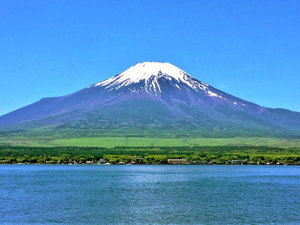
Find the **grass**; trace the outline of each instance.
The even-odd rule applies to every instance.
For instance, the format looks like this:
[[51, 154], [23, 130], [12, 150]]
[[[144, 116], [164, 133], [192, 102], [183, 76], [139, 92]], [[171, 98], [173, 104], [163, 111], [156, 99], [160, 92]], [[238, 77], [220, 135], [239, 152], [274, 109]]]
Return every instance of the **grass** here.
[[0, 145], [32, 146], [40, 147], [45, 146], [66, 146], [89, 147], [101, 147], [110, 148], [118, 146], [137, 147], [154, 147], [159, 146], [163, 147], [182, 146], [262, 146], [284, 148], [300, 148], [300, 139], [290, 139], [268, 138], [157, 138], [135, 137], [107, 137], [79, 138], [50, 139], [31, 139], [19, 137], [14, 137], [16, 138], [4, 139], [5, 138], [0, 139]]

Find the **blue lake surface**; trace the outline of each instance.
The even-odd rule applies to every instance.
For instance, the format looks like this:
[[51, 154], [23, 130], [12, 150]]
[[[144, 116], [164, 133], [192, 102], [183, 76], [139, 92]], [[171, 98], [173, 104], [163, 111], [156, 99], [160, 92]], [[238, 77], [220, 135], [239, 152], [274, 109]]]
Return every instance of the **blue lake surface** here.
[[0, 165], [0, 224], [7, 224], [219, 224], [300, 224], [300, 167], [294, 166], [149, 166], [93, 166], [81, 165], [77, 166], [57, 165]]

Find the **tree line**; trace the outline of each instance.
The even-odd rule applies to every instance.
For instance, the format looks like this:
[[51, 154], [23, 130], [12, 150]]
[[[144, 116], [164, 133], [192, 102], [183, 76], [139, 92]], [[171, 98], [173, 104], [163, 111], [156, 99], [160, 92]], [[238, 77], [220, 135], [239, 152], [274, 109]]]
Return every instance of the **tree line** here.
[[91, 164], [100, 163], [123, 164], [168, 164], [168, 159], [186, 159], [188, 164], [258, 164], [293, 165], [300, 165], [300, 149], [295, 149], [275, 148], [260, 146], [217, 146], [201, 147], [197, 146], [185, 147], [119, 147], [112, 148], [70, 147], [33, 147], [11, 146], [0, 146], [0, 163], [5, 164], [27, 163], [30, 164], [82, 164], [86, 163]]

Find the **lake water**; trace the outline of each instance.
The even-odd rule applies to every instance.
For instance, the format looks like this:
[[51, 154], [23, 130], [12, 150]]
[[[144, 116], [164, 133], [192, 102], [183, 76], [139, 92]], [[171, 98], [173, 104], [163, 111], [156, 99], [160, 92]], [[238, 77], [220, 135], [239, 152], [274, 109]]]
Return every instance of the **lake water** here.
[[91, 166], [83, 165], [77, 166], [51, 165], [0, 165], [0, 224], [7, 224], [219, 224], [300, 224], [300, 167], [294, 166], [148, 166]]

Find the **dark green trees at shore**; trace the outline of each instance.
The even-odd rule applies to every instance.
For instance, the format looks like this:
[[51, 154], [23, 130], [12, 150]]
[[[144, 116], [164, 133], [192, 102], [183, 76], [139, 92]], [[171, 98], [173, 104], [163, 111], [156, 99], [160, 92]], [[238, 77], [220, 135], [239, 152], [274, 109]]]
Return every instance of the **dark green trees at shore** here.
[[134, 148], [130, 147], [104, 148], [90, 148], [68, 147], [49, 147], [47, 148], [31, 147], [0, 146], [0, 163], [5, 164], [27, 163], [30, 164], [85, 164], [103, 163], [120, 164], [168, 164], [168, 159], [186, 159], [188, 164], [251, 164], [300, 165], [300, 149], [291, 149], [245, 146], [229, 146], [207, 147], [157, 147], [149, 148], [138, 147]]

